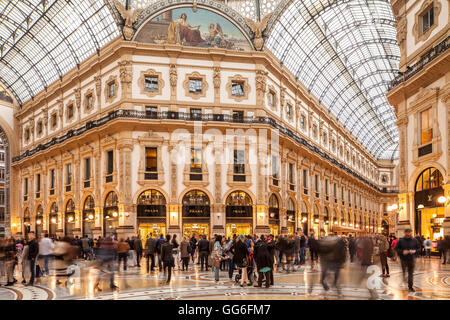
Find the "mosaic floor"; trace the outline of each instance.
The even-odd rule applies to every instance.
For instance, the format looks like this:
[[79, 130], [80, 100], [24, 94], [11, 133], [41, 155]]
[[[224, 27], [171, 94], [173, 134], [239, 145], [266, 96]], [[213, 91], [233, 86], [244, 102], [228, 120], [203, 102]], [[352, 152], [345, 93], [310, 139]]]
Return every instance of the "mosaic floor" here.
[[[380, 269], [377, 265], [369, 267], [367, 276], [363, 281], [359, 282], [360, 269], [357, 263], [348, 263], [342, 271], [340, 281], [341, 295], [334, 289], [325, 292], [319, 282], [320, 272], [318, 265], [312, 270], [310, 265], [300, 267], [292, 272], [279, 271], [275, 273], [275, 285], [269, 288], [241, 287], [228, 279], [228, 271], [221, 272], [221, 278], [219, 283], [215, 283], [212, 272], [200, 272], [198, 265], [191, 265], [194, 269], [187, 272], [175, 271], [171, 285], [165, 285], [164, 274], [157, 271], [149, 274], [145, 274], [145, 268], [130, 267], [127, 271], [121, 271], [115, 274], [115, 283], [119, 288], [112, 291], [109, 286], [108, 274], [102, 273], [100, 285], [101, 292], [94, 288], [99, 269], [89, 267], [89, 263], [79, 260], [73, 268], [75, 272], [67, 283], [57, 284], [55, 276], [42, 277], [34, 287], [26, 287], [18, 283], [13, 286], [5, 287], [0, 287], [0, 300], [46, 300], [61, 299], [80, 300], [84, 299], [105, 300], [117, 299], [126, 300], [162, 300], [183, 299], [198, 300], [225, 299], [244, 300], [297, 299], [304, 300], [311, 299], [318, 300], [329, 299], [358, 300], [371, 298], [389, 300], [418, 300], [427, 299], [436, 300], [441, 299], [446, 300], [450, 299], [450, 265], [442, 265], [440, 260], [436, 258], [428, 259], [419, 258], [417, 262], [414, 280], [416, 292], [409, 293], [403, 281], [400, 267], [398, 262], [390, 262], [391, 278], [379, 278]], [[369, 286], [375, 296], [369, 294]], [[327, 282], [332, 283], [333, 275]], [[17, 275], [17, 279], [21, 282], [21, 276]]]

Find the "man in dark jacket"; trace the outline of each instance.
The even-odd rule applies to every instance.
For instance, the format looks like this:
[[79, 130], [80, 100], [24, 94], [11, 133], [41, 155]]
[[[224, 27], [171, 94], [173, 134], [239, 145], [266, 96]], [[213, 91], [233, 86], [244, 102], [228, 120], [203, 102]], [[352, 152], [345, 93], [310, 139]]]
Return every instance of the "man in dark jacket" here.
[[28, 256], [30, 267], [31, 276], [29, 282], [26, 286], [32, 286], [34, 285], [35, 275], [35, 264], [39, 251], [39, 245], [35, 238], [35, 236], [34, 232], [30, 232], [28, 235], [29, 239], [29, 244], [28, 242], [29, 248]]
[[160, 238], [156, 240], [155, 245], [155, 252], [156, 252], [158, 256], [158, 260], [159, 270], [160, 272], [162, 269], [162, 263], [161, 252], [161, 248], [162, 246], [165, 242], [163, 234], [160, 234]]
[[408, 228], [409, 229], [405, 229], [405, 234], [403, 238], [400, 238], [395, 248], [400, 258], [402, 269], [404, 279], [406, 280], [406, 269], [408, 273], [408, 288], [410, 292], [415, 292], [413, 285], [413, 276], [415, 264], [415, 260], [416, 256], [420, 253], [421, 246], [417, 239], [412, 237], [412, 230]]
[[348, 247], [350, 259], [351, 264], [353, 262], [354, 256], [356, 252], [355, 242], [355, 238], [352, 237], [352, 235], [350, 235], [348, 241]]
[[146, 264], [146, 269], [148, 274], [149, 272], [149, 260], [151, 260], [151, 265], [150, 269], [153, 273], [155, 265], [155, 244], [156, 240], [153, 238], [152, 233], [150, 233], [146, 241], [145, 247], [146, 253], [146, 259], [147, 257]]
[[134, 241], [134, 250], [136, 251], [137, 267], [140, 267], [140, 262], [142, 255], [143, 248], [142, 245], [142, 241], [140, 235], [138, 235]]
[[205, 270], [208, 271], [208, 258], [210, 251], [210, 242], [206, 239], [206, 235], [202, 235], [202, 237], [200, 241], [198, 243], [198, 249], [201, 265], [201, 271], [203, 271], [205, 265]]
[[294, 249], [295, 258], [294, 265], [299, 265], [300, 263], [299, 255], [300, 253], [300, 238], [297, 232], [295, 232], [295, 236], [294, 240], [295, 244]]
[[166, 284], [169, 284], [171, 279], [172, 269], [175, 266], [174, 259], [172, 252], [173, 250], [173, 246], [170, 242], [171, 237], [168, 233], [166, 236], [166, 240], [161, 246], [161, 254], [160, 256], [162, 261], [164, 265], [164, 270], [168, 269], [167, 270], [168, 274], [167, 275], [167, 279]]
[[[262, 287], [263, 278], [265, 275], [265, 285], [267, 289], [271, 283], [273, 286], [273, 279], [272, 270], [274, 262], [273, 259], [273, 254], [271, 254], [269, 248], [273, 249], [274, 246], [272, 242], [266, 243], [264, 235], [261, 235], [260, 239], [256, 243], [254, 247], [254, 255], [257, 268], [258, 272], [258, 282], [254, 287]], [[270, 270], [265, 272], [261, 272], [265, 268], [269, 268]]]

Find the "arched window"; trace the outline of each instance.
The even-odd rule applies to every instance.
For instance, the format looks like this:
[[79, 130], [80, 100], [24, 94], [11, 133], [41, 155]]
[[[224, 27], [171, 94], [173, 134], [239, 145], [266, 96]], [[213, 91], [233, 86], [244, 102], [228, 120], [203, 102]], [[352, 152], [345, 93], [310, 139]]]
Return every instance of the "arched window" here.
[[317, 205], [314, 205], [313, 210], [313, 215], [314, 215], [313, 219], [314, 223], [319, 223], [320, 218], [319, 215], [319, 209]]
[[108, 193], [105, 199], [105, 203], [104, 207], [108, 208], [109, 207], [114, 207], [118, 206], [118, 198], [116, 193], [112, 191]]
[[296, 210], [294, 201], [290, 198], [288, 199], [287, 214], [287, 221], [290, 222], [295, 223], [295, 214]]
[[68, 236], [73, 236], [73, 231], [75, 223], [75, 205], [74, 201], [71, 199], [66, 203], [65, 212], [65, 235]]
[[56, 202], [54, 202], [50, 205], [49, 218], [49, 234], [52, 238], [56, 237], [56, 233], [58, 221], [58, 208]]
[[279, 203], [277, 197], [274, 195], [276, 194], [272, 194], [269, 199], [269, 215], [270, 219], [279, 219]]
[[31, 231], [30, 229], [31, 225], [30, 214], [30, 210], [27, 206], [24, 211], [23, 221], [24, 233], [26, 235]]
[[226, 202], [226, 216], [228, 217], [243, 218], [241, 217], [247, 218], [251, 218], [253, 214], [252, 203], [251, 197], [247, 193], [243, 191], [234, 191], [227, 197]]
[[416, 182], [415, 192], [421, 191], [433, 189], [441, 187], [443, 184], [443, 177], [439, 170], [435, 168], [430, 167], [430, 168], [425, 169], [419, 176]]
[[43, 211], [42, 205], [38, 205], [37, 209], [36, 210], [36, 236], [39, 236], [40, 238], [43, 229], [42, 229]]
[[84, 202], [83, 209], [83, 235], [87, 235], [89, 237], [93, 237], [93, 233], [92, 230], [94, 226], [95, 216], [95, 203], [93, 197], [89, 195], [85, 200]]
[[142, 218], [153, 217], [166, 217], [166, 200], [163, 194], [157, 190], [153, 189], [148, 189], [150, 190], [146, 190], [140, 194], [137, 200], [137, 213], [138, 217]]
[[193, 190], [186, 193], [182, 199], [183, 209], [182, 214], [183, 212], [183, 217], [210, 217], [210, 200], [207, 194], [200, 190]]
[[329, 212], [327, 207], [325, 205], [324, 210], [324, 219], [325, 223], [328, 223], [329, 219]]

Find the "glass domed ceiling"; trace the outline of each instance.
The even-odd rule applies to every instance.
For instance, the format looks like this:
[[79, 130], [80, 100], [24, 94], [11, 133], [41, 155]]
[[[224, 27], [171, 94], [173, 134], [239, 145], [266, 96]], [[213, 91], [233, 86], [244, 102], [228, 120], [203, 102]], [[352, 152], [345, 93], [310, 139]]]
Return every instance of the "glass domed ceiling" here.
[[400, 54], [396, 39], [395, 19], [389, 2], [384, 0], [295, 0], [287, 1], [283, 13], [275, 23], [265, 44], [281, 61], [308, 89], [378, 159], [390, 159], [398, 157], [398, 131], [395, 123], [396, 119], [393, 108], [387, 103], [386, 95], [389, 83], [394, 77], [398, 69]]
[[0, 1], [0, 81], [7, 87], [17, 100], [21, 104], [33, 97], [54, 81], [60, 78], [66, 73], [99, 49], [105, 44], [120, 35], [118, 28], [111, 14], [104, 1], [94, 0], [73, 1], [49, 0], [11, 0], [9, 1]]

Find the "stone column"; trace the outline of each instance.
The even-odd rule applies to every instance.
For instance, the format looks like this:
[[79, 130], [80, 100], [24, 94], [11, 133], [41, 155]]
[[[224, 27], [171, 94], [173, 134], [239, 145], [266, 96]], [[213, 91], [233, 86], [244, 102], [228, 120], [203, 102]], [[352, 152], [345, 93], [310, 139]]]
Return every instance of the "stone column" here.
[[93, 164], [94, 168], [93, 175], [94, 189], [95, 209], [94, 226], [92, 230], [94, 239], [99, 237], [103, 235], [102, 231], [103, 219], [103, 205], [101, 197], [101, 179], [100, 181], [101, 174], [100, 167], [101, 163], [100, 158], [100, 151], [95, 149], [93, 156]]
[[[181, 210], [182, 206], [178, 204], [178, 193], [177, 182], [178, 184], [177, 163], [174, 161], [170, 161], [170, 178], [169, 189], [170, 191], [169, 198], [170, 196], [169, 203], [166, 207], [167, 208], [166, 219], [166, 227], [167, 233], [172, 234], [177, 234], [177, 237], [181, 237]], [[174, 149], [178, 146], [174, 143], [169, 143], [168, 151], [171, 159], [173, 159], [172, 154], [177, 151]]]
[[260, 135], [258, 143], [258, 152], [257, 175], [257, 192], [256, 207], [254, 204], [253, 208], [254, 226], [255, 226], [254, 233], [258, 236], [262, 234], [266, 235], [270, 233], [269, 223], [268, 202], [268, 190], [267, 192], [268, 185], [267, 172], [268, 174], [267, 161], [267, 157], [268, 153], [267, 146], [267, 139]]
[[214, 156], [215, 162], [214, 167], [214, 205], [212, 205], [211, 210], [210, 227], [211, 225], [210, 234], [211, 236], [215, 234], [225, 235], [226, 214], [225, 209], [225, 203], [222, 203], [222, 170], [223, 164], [222, 162], [223, 156], [222, 152], [223, 148], [223, 143], [216, 143], [214, 150]]
[[81, 194], [81, 190], [80, 186], [81, 182], [80, 175], [80, 161], [79, 157], [77, 157], [74, 162], [74, 167], [73, 182], [74, 190], [75, 214], [75, 223], [73, 232], [75, 237], [76, 236], [81, 237], [82, 235], [82, 229], [81, 231], [82, 223], [82, 211], [80, 207]]

